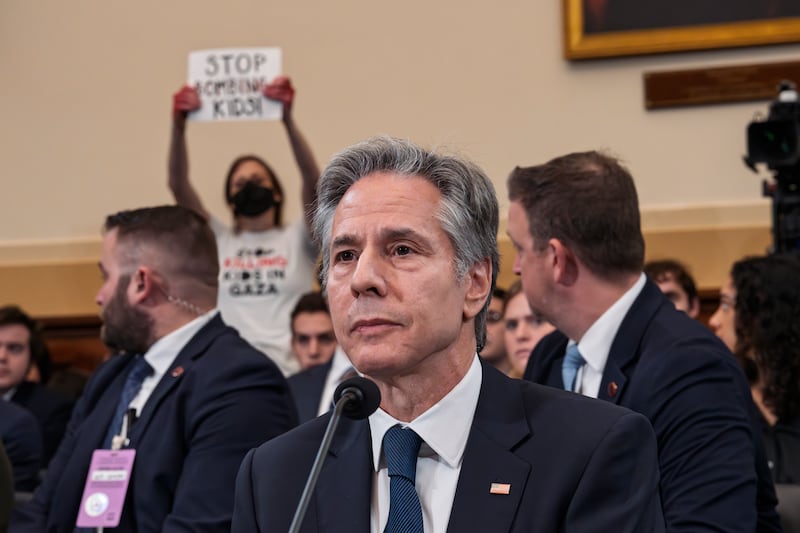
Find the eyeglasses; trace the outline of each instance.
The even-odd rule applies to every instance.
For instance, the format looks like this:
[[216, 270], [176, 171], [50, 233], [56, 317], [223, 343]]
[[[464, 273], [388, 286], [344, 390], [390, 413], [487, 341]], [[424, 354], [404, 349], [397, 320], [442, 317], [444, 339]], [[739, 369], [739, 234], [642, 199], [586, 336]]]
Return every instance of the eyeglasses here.
[[489, 324], [493, 324], [501, 322], [503, 318], [502, 314], [500, 312], [493, 310], [489, 310], [486, 315], [486, 322]]

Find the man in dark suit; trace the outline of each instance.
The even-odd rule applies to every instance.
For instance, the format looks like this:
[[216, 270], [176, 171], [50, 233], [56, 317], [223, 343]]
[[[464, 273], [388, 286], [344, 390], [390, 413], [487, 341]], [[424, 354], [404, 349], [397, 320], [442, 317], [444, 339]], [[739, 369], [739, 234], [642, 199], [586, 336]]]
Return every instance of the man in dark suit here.
[[596, 152], [568, 154], [539, 166], [514, 169], [508, 183], [510, 200], [508, 233], [518, 253], [513, 270], [519, 274], [532, 311], [560, 329], [541, 341], [531, 355], [525, 377], [532, 381], [566, 389], [624, 406], [648, 416], [658, 437], [662, 503], [668, 531], [777, 531], [774, 495], [758, 439], [751, 421], [752, 406], [744, 377], [728, 351], [710, 332], [678, 310], [642, 272], [644, 253], [636, 191], [631, 174], [614, 159]]
[[[102, 309], [103, 340], [118, 353], [94, 373], [75, 409], [64, 439], [41, 485], [30, 503], [16, 512], [11, 529], [21, 532], [73, 532], [90, 461], [94, 449], [123, 445], [137, 451], [118, 532], [229, 531], [233, 502], [233, 484], [238, 466], [247, 450], [289, 429], [297, 422], [285, 380], [276, 365], [241, 339], [236, 331], [224, 324], [216, 310], [218, 263], [214, 236], [202, 217], [180, 206], [166, 206], [125, 211], [106, 218], [100, 267], [104, 282], [95, 299]], [[128, 408], [136, 413], [126, 434], [122, 413]]]
[[5, 450], [5, 448], [1, 438], [0, 441], [0, 532], [6, 533], [12, 509], [14, 505], [14, 491], [11, 465]]
[[18, 492], [29, 492], [34, 490], [39, 483], [39, 471], [42, 465], [42, 438], [39, 426], [33, 415], [24, 409], [13, 404], [0, 401], [0, 439], [4, 444], [6, 453], [10, 462], [13, 474], [14, 490]]
[[305, 294], [299, 299], [290, 316], [290, 322], [292, 338], [291, 342], [292, 350], [299, 360], [302, 370], [288, 378], [288, 384], [295, 402], [300, 423], [304, 422], [326, 412], [330, 407], [335, 389], [345, 374], [352, 370], [352, 366], [344, 353], [338, 348], [327, 302], [323, 294], [317, 290]]
[[301, 369], [306, 369], [327, 363], [333, 356], [337, 344], [326, 299], [320, 291], [312, 291], [302, 295], [293, 309], [290, 315], [291, 345], [292, 351], [299, 361]]
[[[481, 170], [460, 158], [432, 153], [404, 141], [379, 137], [349, 148], [334, 158], [321, 177], [314, 229], [322, 244], [323, 276], [337, 339], [357, 370], [377, 383], [381, 396], [380, 408], [365, 421], [345, 420], [335, 436], [301, 531], [329, 533], [483, 531], [663, 531], [653, 431], [642, 416], [624, 409], [508, 378], [480, 360], [477, 353], [485, 341], [485, 318], [498, 267], [497, 243], [498, 207], [492, 184]], [[248, 453], [238, 476], [233, 532], [286, 531], [330, 415], [326, 414]]]
[[338, 385], [345, 380], [356, 375], [355, 371], [347, 356], [340, 347], [336, 347], [332, 358], [325, 364], [313, 366], [289, 377], [288, 382], [298, 413], [300, 424], [327, 412], [332, 404], [334, 392]]
[[30, 411], [39, 422], [44, 443], [43, 467], [47, 466], [63, 437], [73, 406], [71, 401], [60, 394], [50, 390], [42, 384], [26, 380], [33, 365], [37, 365], [44, 380], [49, 374], [49, 369], [41, 368], [50, 358], [40, 325], [16, 305], [0, 307], [0, 393], [8, 400]]

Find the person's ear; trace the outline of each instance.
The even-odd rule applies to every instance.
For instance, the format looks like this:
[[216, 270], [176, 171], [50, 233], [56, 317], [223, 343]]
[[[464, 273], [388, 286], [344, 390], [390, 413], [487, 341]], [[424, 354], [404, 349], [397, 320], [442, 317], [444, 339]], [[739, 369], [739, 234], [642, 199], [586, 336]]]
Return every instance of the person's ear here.
[[564, 286], [570, 286], [575, 284], [578, 278], [579, 270], [579, 262], [573, 251], [558, 239], [552, 238], [548, 243], [552, 259], [552, 266], [553, 280], [558, 284]]
[[700, 302], [698, 297], [693, 298], [695, 299], [690, 300], [689, 308], [687, 313], [690, 317], [695, 319], [699, 316], [700, 308]]
[[464, 308], [464, 316], [468, 319], [473, 318], [482, 310], [488, 299], [491, 287], [492, 271], [491, 258], [487, 257], [481, 261], [473, 265], [469, 270], [466, 277], [467, 286], [466, 290]]
[[132, 274], [128, 289], [128, 293], [131, 304], [137, 304], [142, 302], [148, 298], [156, 287], [155, 285], [154, 272], [148, 266], [140, 265]]

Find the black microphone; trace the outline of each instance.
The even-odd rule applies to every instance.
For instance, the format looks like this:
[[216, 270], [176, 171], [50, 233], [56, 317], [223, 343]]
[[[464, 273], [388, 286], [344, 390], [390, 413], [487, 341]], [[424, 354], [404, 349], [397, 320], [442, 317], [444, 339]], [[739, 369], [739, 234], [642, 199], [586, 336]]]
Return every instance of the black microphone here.
[[380, 392], [376, 384], [367, 378], [356, 376], [341, 383], [334, 392], [334, 403], [338, 405], [339, 401], [344, 397], [345, 401], [342, 414], [350, 419], [357, 420], [364, 419], [370, 415], [378, 408], [381, 399]]
[[353, 377], [341, 383], [337, 388], [334, 394], [335, 406], [321, 443], [299, 503], [289, 529], [289, 533], [298, 533], [323, 464], [342, 414], [347, 417], [354, 420], [364, 419], [374, 412], [380, 404], [380, 391], [375, 383], [365, 377]]

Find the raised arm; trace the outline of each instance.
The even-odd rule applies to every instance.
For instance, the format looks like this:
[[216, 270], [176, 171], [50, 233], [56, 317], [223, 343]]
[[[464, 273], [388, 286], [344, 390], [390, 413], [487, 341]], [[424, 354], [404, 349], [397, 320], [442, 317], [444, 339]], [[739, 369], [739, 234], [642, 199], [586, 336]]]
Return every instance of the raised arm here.
[[201, 104], [199, 96], [193, 87], [185, 85], [173, 95], [173, 114], [171, 138], [169, 151], [168, 170], [168, 185], [177, 204], [184, 207], [191, 209], [207, 219], [209, 215], [202, 203], [199, 196], [189, 180], [188, 158], [185, 137], [186, 118], [188, 113], [200, 108]]
[[283, 104], [283, 120], [296, 162], [300, 171], [302, 179], [302, 196], [306, 225], [310, 228], [311, 224], [310, 215], [312, 207], [316, 200], [316, 185], [321, 172], [309, 145], [293, 120], [292, 108], [295, 92], [289, 77], [279, 76], [264, 88], [263, 94], [268, 98], [279, 101]]

